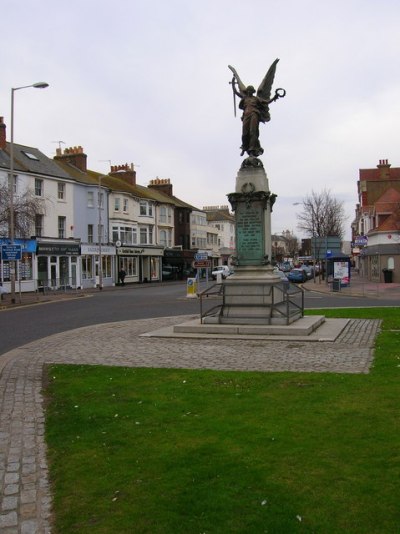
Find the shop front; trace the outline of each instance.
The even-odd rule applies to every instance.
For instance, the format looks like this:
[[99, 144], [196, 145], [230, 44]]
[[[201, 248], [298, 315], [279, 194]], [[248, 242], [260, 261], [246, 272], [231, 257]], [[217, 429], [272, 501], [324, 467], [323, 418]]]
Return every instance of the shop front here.
[[[21, 260], [16, 260], [16, 274], [15, 278], [16, 282], [16, 292], [28, 292], [35, 291], [36, 287], [35, 276], [35, 265], [36, 241], [35, 239], [17, 239], [14, 240], [14, 244], [21, 246]], [[0, 281], [5, 289], [9, 292], [11, 291], [10, 270], [10, 264], [11, 262], [3, 260], [0, 254]], [[0, 239], [0, 247], [3, 245], [10, 245], [10, 239]]]
[[80, 268], [78, 260], [80, 253], [80, 240], [65, 240], [49, 241], [38, 238], [36, 252], [37, 274], [37, 288], [40, 292], [49, 289], [74, 289], [79, 288], [81, 283]]
[[105, 287], [115, 285], [116, 273], [115, 267], [116, 251], [116, 246], [102, 245], [101, 246], [92, 244], [81, 244], [81, 288], [91, 288], [99, 286], [101, 274], [102, 286]]
[[125, 271], [125, 283], [135, 283], [159, 281], [161, 278], [161, 261], [164, 249], [160, 247], [153, 247], [149, 246], [137, 247], [122, 246], [116, 248], [117, 261], [115, 282], [120, 283], [118, 272]]
[[163, 276], [163, 280], [180, 280], [185, 279], [188, 277], [194, 276], [195, 272], [192, 265], [194, 260], [195, 250], [182, 250], [173, 248], [171, 249], [165, 249], [163, 259], [163, 265], [162, 270]]

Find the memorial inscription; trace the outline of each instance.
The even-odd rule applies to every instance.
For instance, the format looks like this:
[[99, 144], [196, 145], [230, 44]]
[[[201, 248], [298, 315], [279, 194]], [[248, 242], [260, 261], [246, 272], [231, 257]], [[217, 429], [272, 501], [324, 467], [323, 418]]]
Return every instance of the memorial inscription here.
[[248, 265], [259, 264], [263, 261], [264, 253], [263, 210], [261, 203], [257, 202], [250, 205], [244, 204], [240, 204], [236, 212], [237, 235], [238, 243], [237, 249], [238, 251], [238, 260], [240, 265]]

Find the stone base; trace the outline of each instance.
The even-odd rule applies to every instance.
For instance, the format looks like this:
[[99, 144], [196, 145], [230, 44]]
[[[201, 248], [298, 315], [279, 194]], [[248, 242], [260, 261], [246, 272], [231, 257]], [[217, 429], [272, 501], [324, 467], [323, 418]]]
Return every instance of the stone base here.
[[238, 268], [233, 275], [224, 281], [223, 292], [223, 302], [222, 307], [215, 315], [203, 317], [204, 324], [276, 325], [286, 325], [302, 318], [302, 309], [290, 302], [280, 277], [274, 274], [272, 266], [247, 266]]

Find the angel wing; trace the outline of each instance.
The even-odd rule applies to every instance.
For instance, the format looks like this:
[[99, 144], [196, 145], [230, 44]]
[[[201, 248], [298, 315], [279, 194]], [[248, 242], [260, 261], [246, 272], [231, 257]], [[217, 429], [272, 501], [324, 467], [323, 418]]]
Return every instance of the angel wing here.
[[269, 107], [268, 104], [271, 99], [271, 93], [272, 85], [274, 80], [276, 68], [279, 59], [276, 59], [271, 66], [268, 71], [260, 85], [257, 91], [257, 96], [262, 100], [261, 107], [260, 122], [266, 122], [270, 121]]
[[279, 59], [276, 59], [271, 66], [268, 71], [260, 85], [257, 91], [257, 96], [263, 99], [267, 100], [271, 100], [271, 93], [272, 85], [274, 80], [276, 68]]
[[235, 77], [238, 84], [240, 93], [244, 94], [246, 89], [246, 85], [242, 82], [237, 72], [233, 66], [228, 65], [228, 67], [233, 73], [234, 77]]

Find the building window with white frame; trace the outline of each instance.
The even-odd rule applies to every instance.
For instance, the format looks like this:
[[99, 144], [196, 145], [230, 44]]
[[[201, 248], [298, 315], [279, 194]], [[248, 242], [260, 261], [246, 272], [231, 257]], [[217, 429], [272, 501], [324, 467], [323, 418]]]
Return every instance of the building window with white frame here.
[[153, 226], [148, 225], [150, 226], [141, 226], [139, 232], [140, 245], [150, 244], [153, 244]]
[[140, 210], [140, 214], [141, 216], [145, 216], [152, 217], [153, 215], [153, 205], [152, 203], [145, 200], [140, 200], [139, 202]]
[[87, 194], [87, 207], [92, 208], [94, 207], [94, 192], [92, 191], [88, 191]]
[[41, 179], [36, 178], [35, 181], [35, 196], [43, 196], [43, 180]]
[[114, 202], [114, 211], [120, 211], [120, 199], [119, 197], [115, 197]]
[[66, 237], [66, 217], [62, 216], [59, 216], [58, 219], [58, 238], [61, 239], [65, 239]]
[[171, 247], [172, 243], [172, 234], [171, 230], [160, 230], [160, 245], [164, 247]]
[[42, 237], [43, 233], [43, 221], [44, 219], [43, 215], [39, 214], [36, 214], [35, 217], [35, 233], [36, 237]]
[[58, 196], [58, 200], [63, 201], [65, 201], [65, 194], [66, 192], [65, 187], [65, 183], [61, 182], [58, 182], [57, 184]]
[[88, 243], [93, 243], [93, 239], [94, 239], [93, 235], [93, 231], [94, 229], [93, 224], [88, 224]]
[[124, 213], [128, 213], [128, 200], [129, 199], [125, 198], [123, 200], [123, 211]]

